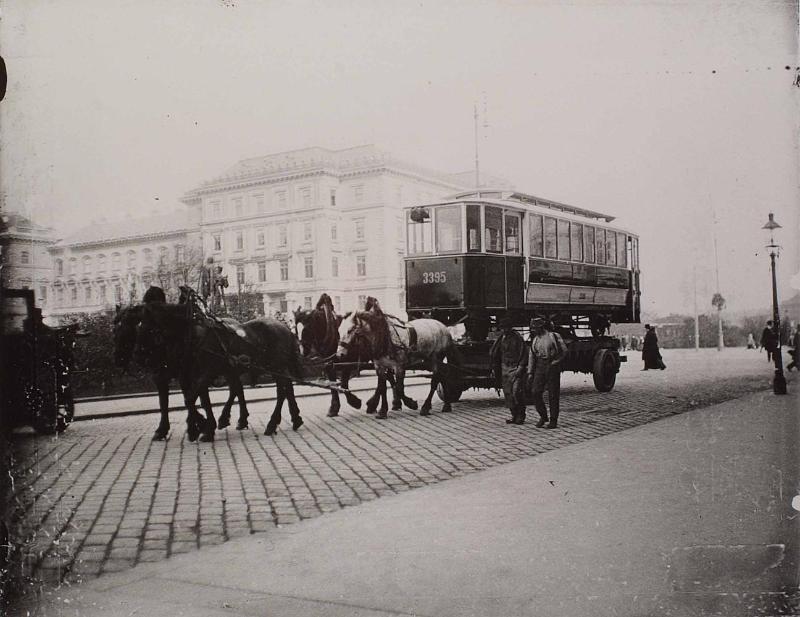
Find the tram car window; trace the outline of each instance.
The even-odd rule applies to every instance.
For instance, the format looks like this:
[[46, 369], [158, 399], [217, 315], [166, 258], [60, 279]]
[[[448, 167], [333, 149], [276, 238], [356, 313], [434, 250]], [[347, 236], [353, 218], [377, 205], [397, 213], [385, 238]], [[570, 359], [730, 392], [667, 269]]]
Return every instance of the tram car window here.
[[588, 263], [595, 263], [595, 229], [587, 224], [584, 228], [584, 243], [585, 253], [584, 260]]
[[485, 206], [485, 243], [487, 252], [492, 253], [503, 253], [502, 240], [502, 209], [493, 207]]
[[481, 241], [481, 206], [477, 204], [466, 204], [466, 220], [468, 247], [467, 248], [468, 252], [481, 252], [482, 248]]
[[571, 248], [571, 259], [574, 261], [583, 261], [583, 225], [578, 223], [572, 223], [571, 226], [570, 244]]
[[533, 257], [544, 257], [543, 226], [543, 216], [536, 214], [529, 214], [529, 248], [530, 246], [529, 254]]
[[435, 213], [436, 219], [435, 225], [436, 229], [436, 243], [438, 253], [453, 253], [462, 252], [462, 222], [461, 205], [451, 206], [438, 208]]
[[505, 227], [505, 250], [506, 254], [521, 254], [521, 249], [520, 220], [520, 215], [506, 212], [504, 221]]

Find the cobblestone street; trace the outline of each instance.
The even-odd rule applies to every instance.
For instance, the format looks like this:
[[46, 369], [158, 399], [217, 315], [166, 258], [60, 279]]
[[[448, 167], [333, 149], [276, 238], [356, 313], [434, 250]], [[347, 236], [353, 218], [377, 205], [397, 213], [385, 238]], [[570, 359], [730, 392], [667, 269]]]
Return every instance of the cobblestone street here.
[[[505, 425], [507, 413], [494, 391], [467, 392], [450, 414], [442, 414], [437, 400], [432, 417], [422, 417], [412, 411], [391, 412], [386, 422], [348, 408], [336, 419], [325, 418], [328, 396], [303, 398], [299, 402], [306, 423], [297, 433], [291, 431], [287, 416], [274, 439], [262, 435], [272, 402], [253, 404], [249, 431], [220, 430], [214, 443], [196, 444], [185, 441], [182, 411], [172, 414], [173, 432], [169, 442], [149, 441], [158, 420], [153, 415], [74, 422], [64, 434], [50, 438], [22, 432], [15, 436], [16, 461], [17, 541], [23, 541], [22, 577], [31, 591], [63, 581], [71, 583], [213, 545], [343, 508], [480, 470], [769, 388], [772, 372], [762, 353], [730, 348], [722, 353], [711, 350], [665, 350], [666, 371], [641, 372], [637, 354], [629, 352], [613, 391], [602, 395], [595, 390], [590, 376], [565, 374], [562, 379], [562, 412], [558, 431], [538, 430], [531, 421], [522, 427]], [[419, 400], [427, 389], [417, 385], [409, 392]]]

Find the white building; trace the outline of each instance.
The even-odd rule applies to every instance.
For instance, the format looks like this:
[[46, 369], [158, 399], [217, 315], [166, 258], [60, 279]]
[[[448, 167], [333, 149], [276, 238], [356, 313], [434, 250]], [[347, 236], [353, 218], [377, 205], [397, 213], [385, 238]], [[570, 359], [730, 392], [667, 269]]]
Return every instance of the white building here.
[[98, 222], [83, 228], [51, 245], [49, 249], [52, 270], [51, 301], [43, 314], [54, 318], [71, 313], [86, 313], [112, 308], [116, 303], [140, 302], [144, 290], [151, 284], [173, 289], [193, 272], [200, 257], [193, 254], [192, 241], [193, 236], [186, 211], [180, 211], [171, 214], [111, 222]]
[[216, 178], [186, 193], [182, 201], [194, 211], [204, 253], [222, 265], [231, 282], [230, 294], [239, 289], [264, 293], [265, 312], [293, 310], [296, 306], [311, 307], [323, 291], [333, 297], [337, 310], [349, 310], [362, 304], [368, 294], [377, 297], [386, 311], [402, 313], [405, 305], [403, 264], [404, 242], [403, 206], [427, 202], [472, 186], [462, 176], [448, 175], [400, 161], [370, 145], [339, 150], [316, 147], [243, 160]]
[[2, 285], [7, 288], [34, 289], [37, 307], [47, 310], [50, 299], [49, 290], [52, 278], [52, 264], [48, 248], [55, 240], [54, 231], [50, 228], [39, 225], [19, 214], [4, 215], [0, 243], [2, 250]]

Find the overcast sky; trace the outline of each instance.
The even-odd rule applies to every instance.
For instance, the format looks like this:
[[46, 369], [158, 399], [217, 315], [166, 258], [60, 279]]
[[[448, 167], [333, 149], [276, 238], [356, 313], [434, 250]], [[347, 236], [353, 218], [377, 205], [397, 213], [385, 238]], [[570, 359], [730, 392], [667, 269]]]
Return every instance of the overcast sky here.
[[640, 234], [645, 310], [662, 314], [693, 309], [695, 263], [700, 310], [708, 310], [715, 287], [714, 236], [717, 241], [720, 290], [732, 311], [759, 308], [770, 303], [769, 263], [760, 229], [771, 210], [782, 226], [781, 296], [791, 296], [790, 278], [798, 273], [799, 187], [798, 163], [797, 2], [480, 2], [250, 2], [201, 0], [160, 2], [3, 0], [0, 45], [9, 70], [9, 90], [1, 106], [3, 207], [25, 213], [65, 233], [99, 216], [134, 215], [174, 208], [183, 193], [243, 158], [317, 145], [336, 149], [370, 142], [403, 158], [449, 172], [469, 170], [474, 164], [473, 103], [486, 104], [488, 127], [481, 130], [481, 169], [508, 178], [522, 191], [618, 216], [619, 224]]

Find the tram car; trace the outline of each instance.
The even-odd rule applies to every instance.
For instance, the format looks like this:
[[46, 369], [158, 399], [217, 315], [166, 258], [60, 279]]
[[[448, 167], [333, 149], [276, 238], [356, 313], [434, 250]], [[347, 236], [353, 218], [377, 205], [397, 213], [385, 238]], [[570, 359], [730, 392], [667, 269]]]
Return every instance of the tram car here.
[[639, 237], [613, 224], [612, 216], [513, 191], [481, 190], [457, 194], [440, 202], [405, 208], [407, 250], [405, 260], [406, 309], [410, 319], [431, 317], [451, 326], [461, 325], [463, 336], [457, 339], [462, 358], [461, 377], [439, 390], [440, 397], [454, 402], [469, 387], [496, 388], [496, 378], [490, 375], [489, 352], [499, 319], [508, 314], [516, 327], [527, 328], [532, 317], [542, 317], [552, 322], [569, 347], [561, 369], [592, 374], [596, 389], [603, 392], [613, 389], [620, 364], [627, 359], [619, 354], [620, 340], [608, 335], [611, 323], [638, 323], [640, 319]]
[[2, 335], [0, 339], [0, 365], [2, 369], [0, 395], [0, 401], [4, 407], [4, 419], [10, 427], [30, 425], [40, 434], [51, 434], [65, 430], [74, 417], [74, 400], [70, 377], [73, 369], [73, 348], [77, 329], [73, 326], [55, 328], [43, 325], [41, 310], [35, 307], [33, 290], [25, 289], [0, 289]]

